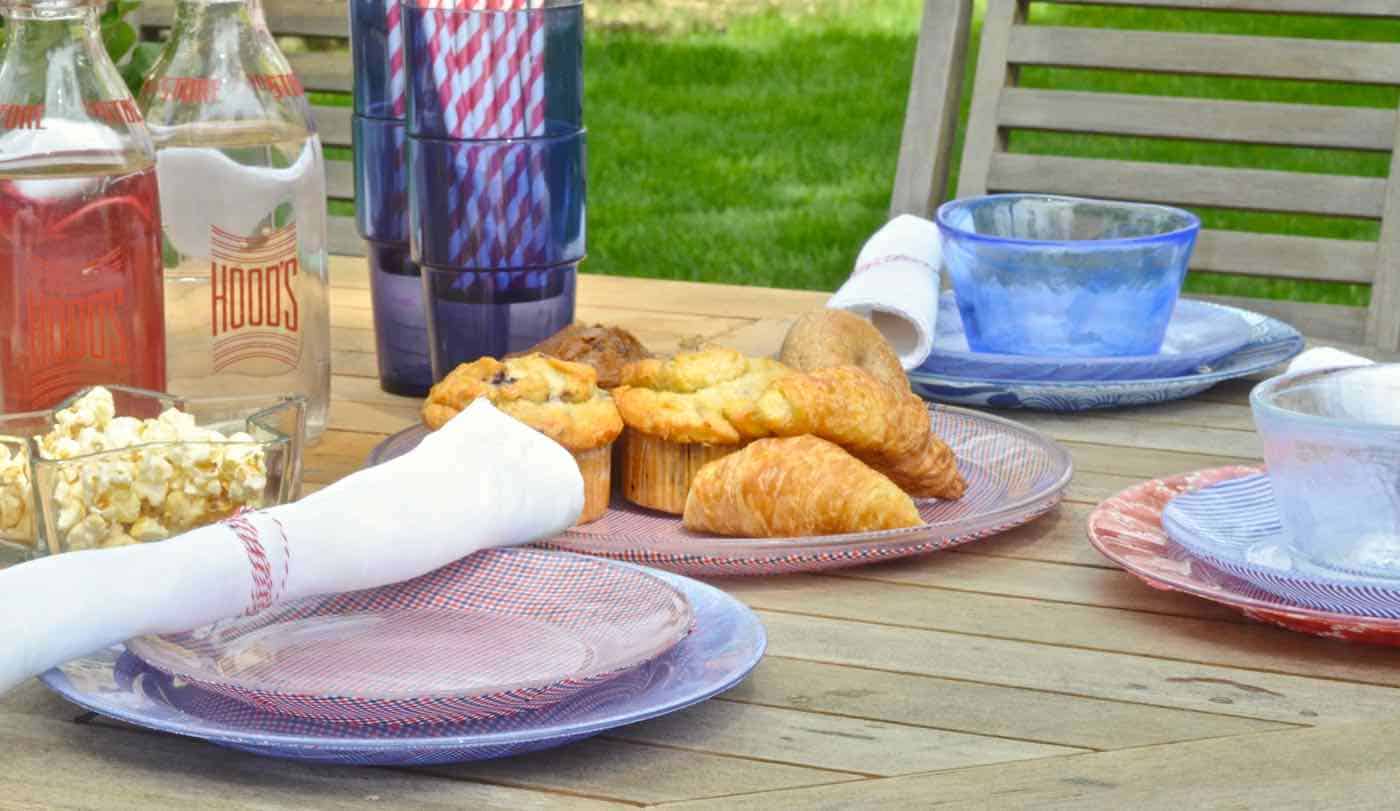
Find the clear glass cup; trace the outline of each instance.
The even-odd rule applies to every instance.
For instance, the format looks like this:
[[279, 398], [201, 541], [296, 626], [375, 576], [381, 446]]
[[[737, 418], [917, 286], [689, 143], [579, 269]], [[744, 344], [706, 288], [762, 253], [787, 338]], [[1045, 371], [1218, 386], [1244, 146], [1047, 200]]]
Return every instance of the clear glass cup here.
[[86, 384], [124, 384], [160, 389], [166, 384], [160, 249], [160, 212], [152, 143], [140, 113], [104, 47], [99, 24], [102, 3], [91, 0], [0, 0], [0, 12], [6, 20], [6, 43], [0, 63], [0, 411], [24, 411], [51, 406]]
[[[220, 431], [228, 441], [180, 440], [143, 442], [67, 458], [51, 458], [44, 450], [43, 438], [56, 427], [55, 414], [82, 398], [86, 388], [50, 410], [0, 415], [0, 551], [31, 557], [145, 540], [139, 520], [156, 521], [170, 536], [224, 519], [240, 508], [264, 508], [296, 499], [300, 491], [306, 408], [300, 396], [183, 398], [157, 392], [110, 386], [117, 416], [153, 420], [172, 407], [192, 416], [197, 426]], [[257, 470], [251, 480], [224, 466], [236, 460]], [[122, 497], [131, 501], [128, 512], [116, 506]], [[196, 472], [200, 473], [199, 487], [189, 487]], [[143, 475], [152, 470], [164, 475], [152, 479]], [[88, 516], [101, 523], [83, 525]], [[247, 438], [231, 439], [240, 432]]]
[[155, 143], [162, 196], [169, 391], [198, 396], [297, 393], [308, 398], [308, 434], [314, 440], [324, 429], [329, 402], [330, 376], [325, 178], [322, 148], [304, 91], [267, 29], [259, 0], [178, 0], [170, 39], [139, 96]]
[[1250, 399], [1280, 517], [1294, 551], [1320, 566], [1363, 575], [1400, 579], [1400, 363], [1336, 369], [1275, 377], [1254, 388]]
[[1166, 206], [1033, 194], [1000, 194], [957, 200], [943, 204], [935, 214], [943, 245], [942, 258], [954, 287], [968, 342], [974, 352], [1078, 357], [1152, 355], [1160, 351], [1183, 281], [1201, 222], [1194, 214]]

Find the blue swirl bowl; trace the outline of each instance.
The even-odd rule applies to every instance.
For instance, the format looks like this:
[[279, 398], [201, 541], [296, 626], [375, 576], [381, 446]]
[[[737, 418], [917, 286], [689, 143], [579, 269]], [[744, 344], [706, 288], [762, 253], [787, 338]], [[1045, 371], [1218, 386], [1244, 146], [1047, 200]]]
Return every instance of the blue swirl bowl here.
[[1035, 194], [1000, 194], [950, 201], [939, 208], [935, 217], [942, 237], [942, 259], [953, 283], [969, 346], [975, 352], [1086, 357], [1154, 354], [1161, 349], [1200, 227], [1199, 218], [1186, 211], [1165, 206]]

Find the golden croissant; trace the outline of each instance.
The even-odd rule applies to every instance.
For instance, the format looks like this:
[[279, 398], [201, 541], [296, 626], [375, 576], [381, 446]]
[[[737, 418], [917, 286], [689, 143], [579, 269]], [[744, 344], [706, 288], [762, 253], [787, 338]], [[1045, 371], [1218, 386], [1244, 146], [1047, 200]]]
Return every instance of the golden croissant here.
[[758, 401], [758, 418], [774, 436], [811, 434], [836, 443], [916, 497], [934, 497], [947, 500], [959, 499], [966, 489], [951, 449], [933, 434], [929, 413], [921, 400], [911, 394], [886, 386], [858, 367], [844, 366], [785, 376], [773, 381]]
[[811, 435], [789, 438], [756, 440], [744, 449], [703, 466], [694, 478], [685, 505], [682, 524], [689, 530], [744, 537], [790, 537], [892, 529], [920, 525], [922, 521], [911, 498], [895, 484], [835, 444]]

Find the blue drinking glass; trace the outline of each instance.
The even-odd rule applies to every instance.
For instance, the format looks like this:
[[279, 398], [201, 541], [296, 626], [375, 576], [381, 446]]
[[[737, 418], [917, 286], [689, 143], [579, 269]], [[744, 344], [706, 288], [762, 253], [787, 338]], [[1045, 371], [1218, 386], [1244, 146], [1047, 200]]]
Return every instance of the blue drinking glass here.
[[[402, 40], [390, 36], [388, 14], [398, 0], [349, 0], [350, 38], [354, 75], [354, 114], [403, 120], [406, 111], [404, 104], [396, 105], [391, 69], [395, 50], [403, 51]], [[406, 56], [402, 51], [397, 58], [404, 60]], [[400, 32], [404, 31], [400, 17]]]
[[952, 280], [970, 349], [977, 352], [1071, 356], [1152, 355], [1161, 349], [1201, 223], [1189, 212], [1164, 206], [1033, 194], [1001, 194], [951, 201], [939, 207], [936, 218], [942, 236], [943, 260]]
[[527, 349], [572, 323], [575, 309], [577, 262], [545, 268], [487, 271], [469, 271], [422, 267], [422, 283], [434, 380], [440, 380], [458, 365], [486, 356], [500, 357]]
[[407, 243], [367, 241], [378, 365], [381, 388], [387, 392], [408, 396], [425, 396], [433, 382], [426, 314], [423, 304], [423, 287], [418, 267], [412, 261]]
[[352, 122], [354, 153], [356, 214], [358, 231], [366, 240], [408, 243], [408, 180], [406, 127], [404, 122], [355, 116]]
[[580, 131], [540, 138], [460, 141], [412, 137], [408, 139], [410, 182], [409, 227], [414, 259], [422, 265], [460, 270], [487, 270], [553, 266], [581, 261], [585, 252], [586, 132]]

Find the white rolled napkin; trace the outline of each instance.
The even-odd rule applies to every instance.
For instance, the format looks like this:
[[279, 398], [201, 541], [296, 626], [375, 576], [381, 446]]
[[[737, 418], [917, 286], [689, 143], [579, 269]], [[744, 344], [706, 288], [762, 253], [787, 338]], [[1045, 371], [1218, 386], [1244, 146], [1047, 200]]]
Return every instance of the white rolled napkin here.
[[869, 319], [892, 346], [906, 370], [916, 368], [924, 362], [932, 351], [938, 308], [941, 254], [940, 237], [936, 224], [908, 214], [894, 218], [869, 239], [859, 254], [853, 273], [826, 304], [828, 308], [846, 310]]
[[63, 662], [135, 636], [185, 631], [241, 614], [253, 614], [281, 601], [387, 585], [422, 575], [482, 549], [526, 543], [559, 534], [577, 520], [584, 502], [582, 477], [571, 453], [480, 399], [406, 455], [358, 472], [300, 501], [251, 513], [159, 543], [70, 553], [42, 558], [0, 571], [0, 693]]
[[1333, 368], [1347, 368], [1372, 364], [1373, 362], [1363, 357], [1331, 347], [1316, 347], [1302, 353], [1292, 361], [1288, 367], [1287, 374], [1293, 374]]

